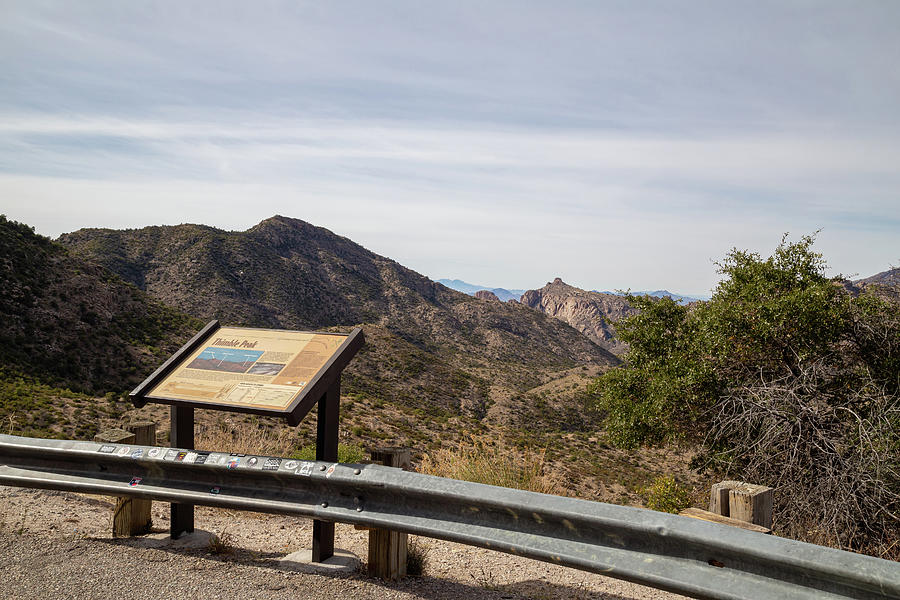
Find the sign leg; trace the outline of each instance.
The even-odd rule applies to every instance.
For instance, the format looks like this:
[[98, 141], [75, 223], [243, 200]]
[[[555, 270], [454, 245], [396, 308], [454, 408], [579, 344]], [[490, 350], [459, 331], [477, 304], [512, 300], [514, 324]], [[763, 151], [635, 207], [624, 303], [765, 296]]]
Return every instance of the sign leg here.
[[[194, 449], [194, 408], [172, 405], [171, 414], [170, 445], [174, 448], [189, 450]], [[194, 531], [194, 504], [170, 503], [170, 535], [172, 539], [176, 539], [184, 533], [190, 533]]]
[[[316, 455], [316, 459], [321, 461], [338, 462], [338, 430], [340, 391], [340, 381], [339, 377], [318, 402]], [[334, 523], [314, 520], [313, 525], [313, 537], [312, 562], [322, 562], [333, 556], [334, 550]]]

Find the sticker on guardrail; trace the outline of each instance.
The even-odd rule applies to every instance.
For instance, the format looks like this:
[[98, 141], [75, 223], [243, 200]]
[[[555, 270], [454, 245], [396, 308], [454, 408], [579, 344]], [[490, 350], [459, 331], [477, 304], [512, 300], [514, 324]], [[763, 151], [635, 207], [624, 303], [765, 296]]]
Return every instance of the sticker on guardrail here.
[[286, 470], [293, 471], [298, 467], [298, 461], [294, 460], [286, 460], [282, 466], [282, 469]]
[[188, 454], [188, 452], [184, 451], [180, 451], [182, 452], [177, 452], [177, 453], [175, 457], [175, 462], [183, 462]]
[[250, 467], [250, 468], [254, 467], [258, 464], [259, 460], [258, 457], [252, 456], [247, 459], [245, 466]]
[[303, 476], [311, 476], [313, 468], [315, 463], [308, 461], [302, 461], [299, 468], [297, 469], [296, 474]]
[[116, 453], [117, 456], [123, 457], [127, 455], [130, 451], [131, 450], [129, 446], [124, 446], [119, 448], [119, 449]]
[[195, 452], [187, 452], [183, 460], [184, 463], [194, 463], [199, 455]]
[[228, 455], [220, 453], [210, 453], [206, 459], [205, 464], [220, 465], [225, 465], [228, 461]]
[[327, 469], [326, 474], [326, 478], [330, 478], [330, 477], [335, 471], [336, 467], [339, 463], [334, 463], [336, 464], [333, 464]]
[[281, 458], [269, 457], [271, 458], [266, 458], [262, 468], [263, 471], [277, 471], [281, 463]]
[[154, 447], [149, 449], [147, 454], [148, 458], [156, 459], [160, 458], [163, 454], [163, 448]]
[[220, 487], [216, 486], [210, 489], [210, 494], [216, 495], [220, 494]]
[[102, 445], [98, 450], [98, 452], [105, 453], [113, 453], [115, 450], [115, 446], [111, 445]]
[[134, 477], [130, 480], [129, 484], [132, 488], [138, 485], [142, 482], [142, 478], [140, 477]]
[[172, 461], [176, 459], [177, 457], [178, 451], [175, 449], [168, 449], [164, 457], [164, 460], [168, 461]]
[[237, 459], [232, 459], [228, 461], [227, 466], [228, 469], [235, 469], [237, 468], [239, 464], [239, 460]]
[[131, 454], [131, 458], [134, 459], [138, 459], [142, 457], [144, 452], [144, 450], [139, 448], [134, 450]]
[[210, 453], [197, 453], [197, 456], [194, 462], [196, 464], [203, 464], [207, 462], [208, 458], [210, 455]]

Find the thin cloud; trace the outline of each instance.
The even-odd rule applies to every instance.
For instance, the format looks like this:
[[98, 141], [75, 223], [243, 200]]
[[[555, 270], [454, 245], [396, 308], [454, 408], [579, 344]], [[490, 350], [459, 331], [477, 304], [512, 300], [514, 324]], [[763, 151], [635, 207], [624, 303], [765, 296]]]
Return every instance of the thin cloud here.
[[900, 71], [892, 59], [900, 54], [900, 3], [808, 2], [505, 3], [336, 2], [332, 3], [31, 3], [9, 6], [0, 25], [0, 209], [53, 235], [85, 225], [128, 226], [192, 221], [241, 230], [276, 212], [322, 224], [434, 277], [451, 276], [511, 287], [530, 287], [558, 275], [585, 287], [673, 288], [682, 292], [703, 292], [716, 280], [710, 261], [736, 245], [768, 252], [786, 229], [802, 235], [823, 227], [823, 251], [833, 248], [853, 270], [878, 271], [898, 256], [900, 174]]

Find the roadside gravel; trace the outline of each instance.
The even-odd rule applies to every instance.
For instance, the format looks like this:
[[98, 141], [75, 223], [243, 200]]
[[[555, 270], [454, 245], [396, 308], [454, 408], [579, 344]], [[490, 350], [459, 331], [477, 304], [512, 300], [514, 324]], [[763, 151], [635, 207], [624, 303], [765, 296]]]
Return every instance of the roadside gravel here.
[[[267, 515], [201, 507], [196, 508], [196, 528], [216, 534], [225, 543], [218, 553], [211, 547], [189, 548], [167, 541], [168, 504], [154, 502], [153, 519], [156, 535], [127, 538], [111, 538], [112, 499], [65, 492], [0, 487], [0, 589], [5, 599], [111, 599], [115, 598], [182, 599], [290, 599], [302, 600], [331, 598], [392, 599], [550, 599], [665, 600], [683, 598], [665, 592], [564, 567], [449, 542], [419, 538], [428, 553], [425, 575], [390, 584], [365, 576], [361, 570], [324, 572], [280, 560], [287, 554], [310, 546], [312, 521], [277, 515]], [[338, 523], [335, 544], [365, 559], [369, 534]]]

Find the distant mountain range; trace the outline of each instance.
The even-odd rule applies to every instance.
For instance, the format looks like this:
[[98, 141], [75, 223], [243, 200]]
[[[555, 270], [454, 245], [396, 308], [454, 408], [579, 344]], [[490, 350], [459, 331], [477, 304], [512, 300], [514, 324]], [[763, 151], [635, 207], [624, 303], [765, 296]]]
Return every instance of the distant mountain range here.
[[438, 279], [437, 282], [447, 287], [467, 294], [473, 296], [479, 291], [490, 291], [501, 301], [505, 302], [510, 300], [514, 300], [518, 301], [522, 295], [527, 290], [521, 289], [507, 289], [503, 288], [482, 286], [468, 283], [458, 279]]
[[[437, 282], [450, 288], [473, 296], [480, 291], [490, 291], [500, 300], [505, 302], [511, 300], [519, 301], [524, 293], [529, 290], [521, 289], [509, 289], [472, 284], [458, 279], [438, 279]], [[710, 296], [695, 296], [675, 293], [664, 290], [655, 290], [653, 291], [637, 291], [629, 293], [638, 296], [670, 297], [682, 304], [686, 304], [700, 300], [709, 300]], [[608, 295], [623, 296], [621, 292], [590, 290], [593, 292]]]

